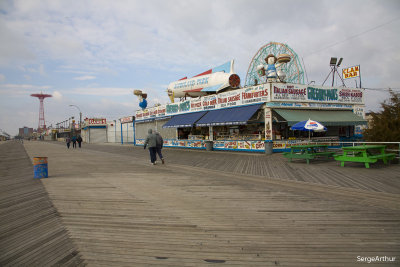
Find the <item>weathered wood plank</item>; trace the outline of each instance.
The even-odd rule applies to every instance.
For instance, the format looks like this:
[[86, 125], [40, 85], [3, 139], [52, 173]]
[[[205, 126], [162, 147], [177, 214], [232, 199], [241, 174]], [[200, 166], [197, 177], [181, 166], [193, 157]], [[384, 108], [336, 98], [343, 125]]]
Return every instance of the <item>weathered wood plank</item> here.
[[58, 213], [52, 204], [41, 182], [33, 179], [33, 166], [22, 145], [16, 142], [8, 142], [0, 146], [0, 259], [0, 266], [25, 266], [29, 265], [44, 266], [83, 266], [84, 263], [72, 242], [61, 222]]

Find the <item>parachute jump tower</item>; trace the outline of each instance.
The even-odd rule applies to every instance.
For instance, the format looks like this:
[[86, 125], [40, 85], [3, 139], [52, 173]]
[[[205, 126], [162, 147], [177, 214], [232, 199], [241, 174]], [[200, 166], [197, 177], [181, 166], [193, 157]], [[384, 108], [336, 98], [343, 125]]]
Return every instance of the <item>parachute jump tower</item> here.
[[46, 127], [44, 115], [44, 106], [43, 102], [45, 98], [50, 97], [52, 97], [52, 95], [47, 94], [43, 94], [42, 92], [39, 94], [31, 94], [32, 97], [36, 97], [38, 98], [40, 102], [39, 115], [39, 119], [38, 130], [37, 128], [38, 133], [40, 133], [45, 130], [46, 130]]

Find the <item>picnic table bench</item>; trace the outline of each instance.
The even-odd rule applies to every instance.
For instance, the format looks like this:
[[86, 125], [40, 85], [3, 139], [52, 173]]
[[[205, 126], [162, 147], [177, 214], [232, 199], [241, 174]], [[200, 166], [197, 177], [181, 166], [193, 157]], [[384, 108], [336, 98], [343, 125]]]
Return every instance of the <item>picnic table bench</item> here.
[[376, 163], [379, 159], [383, 160], [384, 164], [388, 164], [388, 162], [396, 157], [396, 154], [392, 153], [386, 153], [385, 151], [386, 145], [360, 145], [362, 146], [342, 147], [343, 154], [334, 156], [335, 160], [340, 161], [343, 168], [345, 162], [359, 162], [364, 163], [366, 168], [370, 168], [370, 163]]
[[327, 150], [328, 146], [329, 145], [316, 144], [308, 145], [299, 145], [291, 146], [291, 148], [290, 152], [284, 152], [283, 155], [287, 158], [288, 158], [290, 163], [292, 159], [305, 159], [307, 162], [308, 165], [310, 159], [314, 159], [317, 157], [323, 156], [328, 158], [334, 156], [335, 152], [329, 151]]

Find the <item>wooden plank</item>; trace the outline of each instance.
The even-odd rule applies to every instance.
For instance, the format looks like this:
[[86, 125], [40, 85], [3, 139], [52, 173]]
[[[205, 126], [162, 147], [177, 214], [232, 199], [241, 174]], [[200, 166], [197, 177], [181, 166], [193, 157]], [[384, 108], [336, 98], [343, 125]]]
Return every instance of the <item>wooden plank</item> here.
[[0, 262], [0, 266], [25, 266], [33, 264], [39, 266], [83, 266], [84, 263], [68, 235], [67, 231], [63, 226], [60, 220], [59, 215], [50, 200], [40, 180], [33, 180], [33, 166], [21, 143], [9, 141], [0, 146]]

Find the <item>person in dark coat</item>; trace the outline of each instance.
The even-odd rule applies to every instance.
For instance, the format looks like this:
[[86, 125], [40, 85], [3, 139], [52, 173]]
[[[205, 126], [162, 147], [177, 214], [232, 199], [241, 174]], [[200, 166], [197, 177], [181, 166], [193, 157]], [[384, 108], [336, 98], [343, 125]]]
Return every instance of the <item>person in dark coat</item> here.
[[77, 137], [75, 136], [72, 137], [73, 148], [76, 148], [76, 145]]
[[80, 149], [81, 147], [82, 139], [83, 138], [79, 135], [77, 139], [77, 140], [79, 147]]
[[163, 139], [160, 133], [158, 132], [155, 133], [157, 139], [155, 140], [157, 140], [156, 145], [156, 151], [159, 157], [162, 162], [163, 165], [165, 162], [164, 157], [163, 159], [162, 151], [161, 151], [163, 147]]
[[66, 139], [66, 143], [68, 150], [70, 147], [71, 140], [69, 136], [67, 136]]
[[148, 129], [148, 134], [145, 140], [144, 147], [145, 150], [148, 145], [148, 147], [150, 155], [151, 164], [154, 165], [156, 164], [156, 158], [157, 142], [157, 138], [155, 134], [153, 133], [152, 129]]

